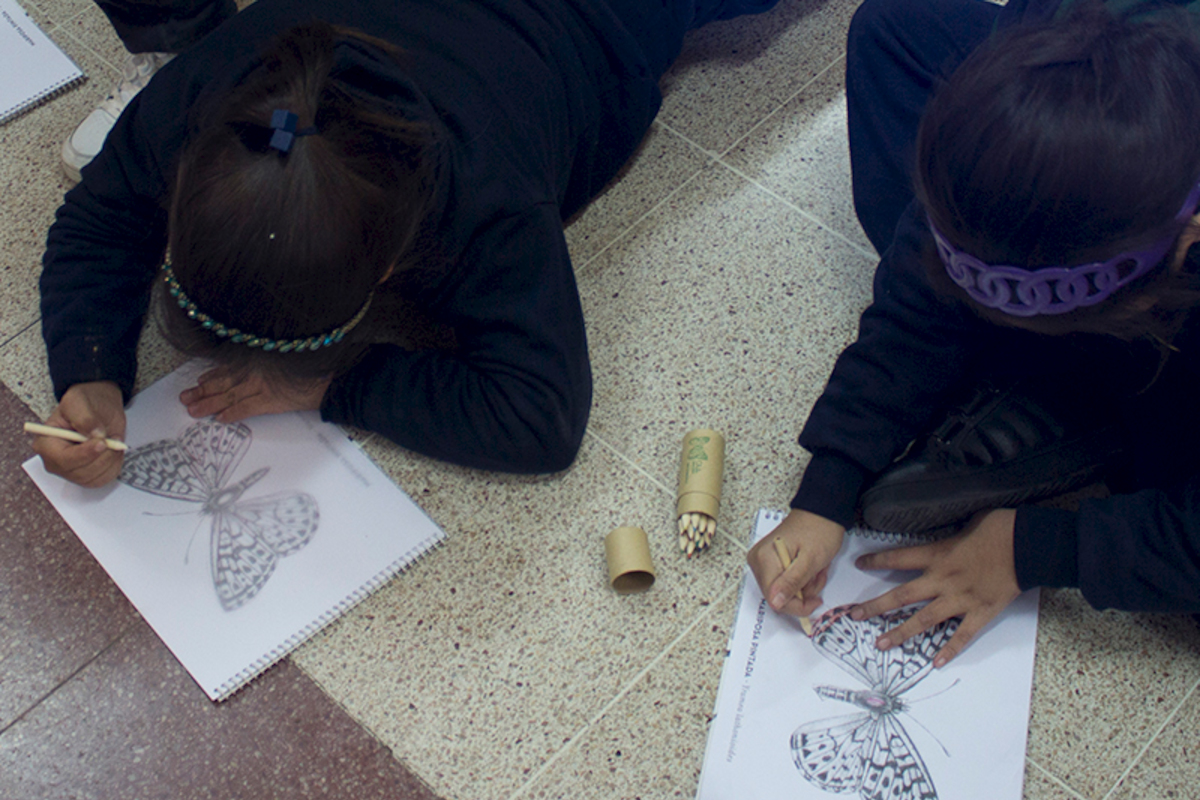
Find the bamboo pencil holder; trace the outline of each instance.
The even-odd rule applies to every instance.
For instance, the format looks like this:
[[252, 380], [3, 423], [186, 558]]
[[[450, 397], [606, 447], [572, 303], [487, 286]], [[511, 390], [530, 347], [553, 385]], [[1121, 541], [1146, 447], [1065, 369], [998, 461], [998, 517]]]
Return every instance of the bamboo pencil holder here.
[[690, 557], [694, 552], [706, 550], [711, 541], [719, 511], [723, 472], [725, 442], [722, 434], [712, 429], [696, 429], [684, 435], [678, 485], [676, 511], [680, 536], [680, 550]]

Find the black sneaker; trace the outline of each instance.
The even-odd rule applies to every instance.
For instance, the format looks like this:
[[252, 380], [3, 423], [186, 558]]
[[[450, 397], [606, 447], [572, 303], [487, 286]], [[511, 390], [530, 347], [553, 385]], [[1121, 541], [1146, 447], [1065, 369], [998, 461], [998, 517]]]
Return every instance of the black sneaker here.
[[877, 477], [860, 498], [861, 515], [866, 525], [879, 530], [914, 534], [945, 533], [983, 509], [1011, 507], [1061, 494], [1095, 481], [1122, 451], [1117, 425], [1082, 417], [1078, 409], [1067, 408], [1062, 397], [1040, 389], [1030, 380], [1004, 387], [983, 383], [966, 404], [954, 410], [923, 444], [919, 442]]

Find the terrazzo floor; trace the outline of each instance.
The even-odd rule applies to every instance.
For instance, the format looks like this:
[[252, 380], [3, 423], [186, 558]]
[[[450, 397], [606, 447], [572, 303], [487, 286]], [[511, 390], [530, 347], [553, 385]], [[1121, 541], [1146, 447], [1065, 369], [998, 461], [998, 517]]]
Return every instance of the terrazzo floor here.
[[[853, 0], [785, 0], [770, 14], [711, 26], [692, 35], [664, 86], [667, 100], [654, 128], [624, 176], [571, 223], [567, 231], [588, 321], [596, 400], [581, 454], [571, 470], [549, 477], [516, 477], [448, 467], [368, 437], [363, 447], [448, 533], [448, 542], [225, 704], [209, 704], [18, 468], [30, 452], [17, 423], [48, 414], [53, 405], [39, 331], [36, 283], [45, 233], [65, 187], [57, 162], [60, 142], [117, 80], [123, 51], [101, 13], [87, 0], [20, 1], [91, 77], [85, 85], [0, 128], [0, 249], [4, 278], [0, 301], [0, 489], [0, 798], [578, 798], [689, 798], [694, 796], [753, 515], [759, 506], [786, 507], [807, 459], [794, 439], [837, 354], [853, 337], [876, 259], [851, 209], [842, 69]], [[1190, 619], [1095, 612], [1073, 590], [1043, 593], [1024, 794], [1032, 800], [1197, 797], [1200, 791], [1200, 634]], [[719, 533], [711, 552], [689, 562], [676, 554], [671, 516], [680, 439], [699, 425], [725, 431], [728, 449]], [[649, 533], [659, 580], [646, 594], [619, 597], [606, 587], [602, 537], [617, 525], [639, 525]], [[143, 345], [143, 384], [162, 376], [178, 362], [151, 336]]]

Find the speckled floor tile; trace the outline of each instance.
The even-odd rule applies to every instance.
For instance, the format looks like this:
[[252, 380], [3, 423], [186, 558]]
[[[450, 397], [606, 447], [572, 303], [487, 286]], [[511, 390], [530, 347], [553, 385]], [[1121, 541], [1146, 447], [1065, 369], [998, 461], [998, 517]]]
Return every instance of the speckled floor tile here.
[[795, 440], [811, 405], [822, 390], [835, 357], [855, 335], [859, 313], [869, 300], [873, 260], [721, 166], [708, 168], [620, 241], [580, 271], [579, 284], [589, 325], [595, 388], [591, 430], [673, 492], [683, 433], [694, 427], [712, 427], [725, 433], [726, 463], [720, 524], [741, 541], [747, 535], [754, 510], [763, 505], [787, 506], [807, 458]]
[[1031, 763], [1027, 759], [1026, 766], [1023, 796], [1025, 800], [1089, 800], [1067, 787], [1051, 774], [1042, 768]]
[[1028, 754], [1049, 772], [1086, 798], [1100, 798], [1108, 792], [1200, 678], [1200, 631], [1190, 617], [1098, 612], [1090, 608], [1077, 591], [1044, 591], [1041, 609]]
[[1200, 789], [1200, 692], [1198, 686], [1125, 779], [1111, 796], [1111, 800], [1182, 800], [1195, 797]]
[[707, 159], [701, 151], [660, 126], [654, 125], [634, 157], [608, 187], [568, 224], [565, 233], [572, 261], [577, 266], [584, 264], [690, 178], [697, 174]]
[[97, 56], [110, 68], [108, 72], [89, 73], [89, 94], [94, 98], [93, 105], [108, 95], [122, 78], [121, 68], [129, 53], [104, 14], [94, 3], [84, 3], [81, 8], [75, 5], [76, 0], [68, 0], [60, 12], [56, 9], [49, 12], [63, 31]]
[[816, 218], [833, 230], [861, 247], [866, 253], [874, 254], [874, 250], [859, 224], [853, 207], [844, 85], [844, 61], [839, 61], [731, 148], [723, 157], [727, 163]]
[[0, 386], [0, 496], [5, 497], [0, 518], [0, 731], [12, 723], [139, 620], [135, 611], [22, 470], [20, 464], [33, 455], [28, 437], [21, 432], [21, 424], [35, 417], [10, 391]]
[[[40, 321], [32, 324], [0, 348], [0, 381], [18, 396], [38, 416], [45, 419], [55, 407], [56, 402], [48, 372], [46, 352], [41, 333]], [[186, 360], [166, 343], [151, 323], [144, 331], [138, 350], [139, 371], [135, 386], [138, 391], [177, 368]]]
[[65, 21], [83, 12], [97, 7], [89, 0], [18, 0], [41, 26], [43, 17], [47, 17], [59, 22]]
[[835, 61], [844, 50], [846, 32], [857, 3], [822, 0], [783, 0], [770, 12], [714, 23], [687, 35], [682, 54], [663, 81], [665, 100], [658, 120], [707, 150], [721, 153]]
[[209, 701], [146, 625], [139, 624], [65, 685], [0, 736], [0, 796], [8, 798], [46, 798], [80, 800], [123, 798], [184, 800], [218, 798], [284, 798], [436, 800], [436, 796], [287, 661], [282, 663], [220, 706]]
[[[686, 560], [677, 554], [670, 516], [673, 498], [638, 475], [589, 436], [574, 467], [554, 477], [534, 478], [459, 470], [416, 458], [391, 446], [366, 448], [448, 533], [448, 542], [297, 653], [295, 661], [441, 794], [474, 800], [507, 797], [578, 732], [627, 683], [695, 619], [742, 568], [741, 550], [719, 544], [701, 558]], [[608, 588], [602, 537], [618, 525], [637, 525], [647, 530], [658, 575], [654, 587], [644, 594], [620, 596]]]
[[729, 582], [719, 600], [696, 623], [652, 668], [638, 678], [623, 695], [541, 774], [535, 777], [519, 796], [531, 798], [590, 800], [693, 798], [697, 788], [711, 716], [714, 707], [731, 624], [736, 614], [738, 575]]
[[[0, 126], [0, 219], [5, 221], [0, 227], [0, 273], [5, 287], [0, 297], [0, 342], [8, 340], [38, 318], [37, 280], [40, 273], [46, 233], [65, 192], [71, 185], [61, 172], [61, 144], [74, 128], [111, 89], [118, 74], [68, 30], [76, 22], [68, 21], [67, 28], [52, 24], [43, 28], [81, 67], [90, 77], [85, 83]], [[90, 13], [103, 16], [94, 6]]]
[[55, 407], [52, 384], [48, 374], [46, 350], [41, 336], [40, 321], [36, 321], [0, 347], [0, 381], [27, 405], [38, 418], [45, 419]]
[[[769, 14], [714, 24], [689, 36], [683, 56], [664, 82], [666, 99], [659, 123], [626, 173], [566, 229], [588, 319], [597, 396], [582, 456], [572, 470], [545, 479], [504, 476], [443, 466], [365, 436], [365, 446], [450, 535], [446, 544], [225, 705], [209, 704], [59, 523], [38, 521], [14, 503], [0, 552], [0, 676], [0, 797], [101, 797], [309, 797], [433, 797], [405, 766], [446, 797], [480, 799], [504, 796], [690, 798], [696, 783], [742, 561], [741, 546], [757, 506], [787, 504], [807, 459], [794, 439], [868, 298], [874, 261], [852, 215], [840, 79], [846, 30], [856, 1], [784, 0]], [[1185, 797], [1200, 780], [1194, 733], [1200, 723], [1200, 638], [1189, 620], [1093, 612], [1074, 592], [1050, 592], [1042, 612], [1025, 794], [1030, 800], [1101, 800], [1125, 774], [1113, 798]], [[124, 50], [91, 0], [37, 0], [35, 16], [92, 75], [87, 84], [0, 128], [0, 248], [5, 289], [0, 294], [0, 379], [41, 417], [53, 408], [38, 327], [35, 284], [46, 228], [65, 188], [57, 160], [62, 140], [115, 84]], [[723, 429], [728, 439], [721, 527], [727, 535], [710, 554], [690, 562], [676, 557], [670, 517], [681, 436], [699, 424]], [[646, 595], [617, 597], [606, 586], [601, 537], [614, 526], [633, 523], [648, 529], [659, 572], [658, 584]], [[141, 386], [168, 372], [179, 360], [152, 331], [142, 344]]]

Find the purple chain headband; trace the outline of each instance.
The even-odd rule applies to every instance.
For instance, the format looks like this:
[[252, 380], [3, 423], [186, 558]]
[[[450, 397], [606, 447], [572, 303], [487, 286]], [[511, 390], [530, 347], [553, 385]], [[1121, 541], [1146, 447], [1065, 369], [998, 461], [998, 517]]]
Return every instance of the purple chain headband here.
[[[1029, 269], [1004, 265], [989, 265], [969, 254], [955, 248], [927, 217], [941, 259], [951, 279], [975, 301], [1009, 315], [1023, 317], [1060, 314], [1102, 302], [1119, 289], [1150, 271], [1162, 260], [1179, 235], [1178, 229], [1139, 250], [1120, 253], [1107, 261], [1069, 267], [1057, 266]], [[1200, 183], [1196, 184], [1175, 217], [1175, 223], [1183, 223], [1195, 213], [1200, 202]], [[1134, 268], [1122, 276], [1119, 267], [1129, 261]]]

